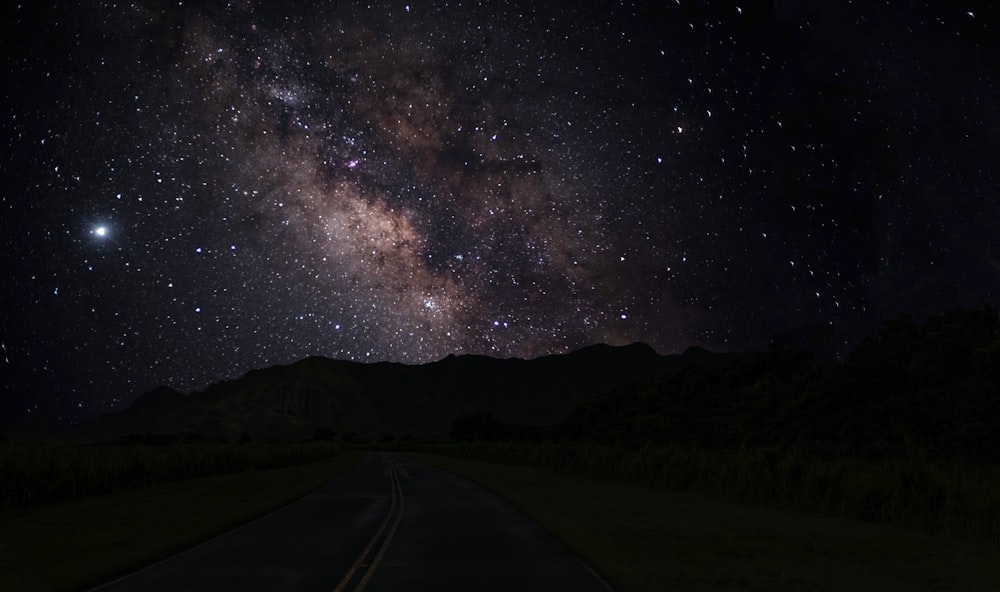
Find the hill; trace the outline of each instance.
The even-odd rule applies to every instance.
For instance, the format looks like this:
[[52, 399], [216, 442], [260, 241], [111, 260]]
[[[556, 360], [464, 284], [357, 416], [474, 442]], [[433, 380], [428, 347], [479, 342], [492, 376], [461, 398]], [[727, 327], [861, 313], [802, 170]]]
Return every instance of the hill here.
[[907, 315], [888, 322], [863, 340], [845, 362], [821, 361], [801, 350], [783, 349], [740, 357], [711, 367], [692, 363], [678, 372], [640, 384], [627, 385], [580, 403], [563, 423], [549, 431], [565, 439], [638, 449], [644, 446], [676, 444], [716, 450], [755, 448], [786, 449], [795, 447], [817, 455], [839, 457], [906, 458], [916, 456], [955, 460], [1000, 460], [1000, 319], [996, 310], [988, 306], [978, 310], [950, 310], [921, 324]]
[[693, 348], [681, 355], [661, 356], [648, 346], [638, 343], [621, 347], [595, 345], [568, 354], [547, 356], [535, 359], [499, 359], [473, 355], [453, 356], [420, 366], [385, 362], [370, 364], [311, 357], [292, 364], [251, 371], [239, 379], [217, 383], [200, 392], [183, 394], [164, 386], [139, 396], [130, 408], [69, 428], [62, 438], [73, 441], [103, 441], [157, 434], [202, 439], [280, 441], [319, 437], [377, 438], [411, 436], [423, 438], [446, 438], [453, 420], [468, 413], [489, 412], [501, 420], [531, 425], [551, 424], [563, 420], [574, 406], [610, 390], [670, 373], [691, 363], [722, 355]]

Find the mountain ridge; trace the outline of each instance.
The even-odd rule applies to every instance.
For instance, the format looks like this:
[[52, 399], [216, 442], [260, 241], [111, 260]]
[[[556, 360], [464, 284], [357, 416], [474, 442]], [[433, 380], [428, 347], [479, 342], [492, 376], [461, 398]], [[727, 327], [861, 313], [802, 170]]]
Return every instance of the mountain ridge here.
[[66, 429], [61, 438], [72, 441], [109, 441], [142, 434], [171, 434], [232, 441], [279, 441], [352, 434], [360, 438], [396, 437], [447, 438], [452, 420], [469, 412], [489, 412], [504, 420], [540, 425], [562, 420], [576, 404], [628, 383], [640, 382], [675, 371], [691, 362], [703, 363], [706, 357], [729, 356], [691, 348], [683, 354], [660, 355], [650, 345], [638, 342], [621, 346], [594, 344], [566, 354], [553, 354], [530, 359], [451, 354], [436, 361], [415, 365], [390, 362], [365, 363], [310, 356], [288, 364], [250, 370], [239, 378], [217, 382], [201, 390], [185, 394], [163, 385], [138, 396], [131, 406]]

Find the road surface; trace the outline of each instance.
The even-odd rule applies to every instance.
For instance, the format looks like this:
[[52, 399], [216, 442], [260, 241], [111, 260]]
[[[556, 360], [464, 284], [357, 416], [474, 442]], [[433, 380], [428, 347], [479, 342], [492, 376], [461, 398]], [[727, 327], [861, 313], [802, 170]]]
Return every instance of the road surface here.
[[508, 504], [468, 481], [397, 454], [372, 454], [316, 492], [277, 511], [145, 569], [95, 589], [104, 592], [202, 590], [354, 592], [478, 590], [561, 590], [604, 591], [608, 589], [590, 569], [547, 533]]

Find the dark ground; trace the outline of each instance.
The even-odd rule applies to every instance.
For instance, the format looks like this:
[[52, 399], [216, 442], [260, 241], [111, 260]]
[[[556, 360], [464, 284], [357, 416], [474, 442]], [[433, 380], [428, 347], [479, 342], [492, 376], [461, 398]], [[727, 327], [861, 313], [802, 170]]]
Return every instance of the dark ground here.
[[[175, 590], [331, 590], [338, 586], [384, 522], [394, 536], [368, 582], [368, 590], [605, 590], [603, 583], [576, 557], [530, 520], [486, 491], [458, 477], [397, 455], [372, 454], [318, 491], [267, 516], [143, 570], [99, 588], [104, 592]], [[392, 506], [392, 487], [388, 462], [394, 463], [401, 486], [403, 514], [395, 531], [386, 517]], [[375, 543], [371, 556], [359, 566], [359, 575], [366, 571], [384, 537]], [[345, 589], [354, 590], [362, 579], [356, 576]]]

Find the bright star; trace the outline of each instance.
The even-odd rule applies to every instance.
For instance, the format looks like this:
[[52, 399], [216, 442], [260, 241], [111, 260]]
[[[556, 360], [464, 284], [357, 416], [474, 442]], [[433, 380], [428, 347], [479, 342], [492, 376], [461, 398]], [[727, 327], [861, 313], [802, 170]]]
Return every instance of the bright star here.
[[107, 235], [108, 231], [106, 227], [104, 226], [99, 226], [95, 228], [94, 228], [93, 232], [96, 236], [100, 237], [104, 237]]

